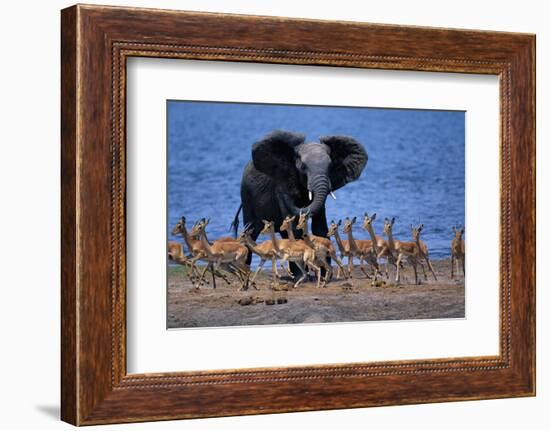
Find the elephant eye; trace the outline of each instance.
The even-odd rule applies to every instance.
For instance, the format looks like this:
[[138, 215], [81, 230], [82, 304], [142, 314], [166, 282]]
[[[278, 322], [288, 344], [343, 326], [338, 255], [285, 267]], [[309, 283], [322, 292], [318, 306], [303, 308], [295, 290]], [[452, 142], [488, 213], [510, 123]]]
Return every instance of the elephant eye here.
[[299, 159], [297, 159], [296, 162], [296, 167], [301, 171], [305, 171], [306, 167], [304, 163]]

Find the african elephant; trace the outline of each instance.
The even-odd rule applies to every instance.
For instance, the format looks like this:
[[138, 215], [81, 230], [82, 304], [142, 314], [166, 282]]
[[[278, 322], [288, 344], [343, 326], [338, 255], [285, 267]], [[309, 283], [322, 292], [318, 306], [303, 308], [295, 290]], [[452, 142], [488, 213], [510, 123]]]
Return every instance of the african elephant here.
[[[246, 166], [243, 173], [241, 185], [241, 206], [243, 210], [244, 223], [253, 227], [251, 238], [256, 239], [263, 226], [262, 220], [274, 221], [277, 231], [287, 215], [295, 215], [302, 211], [310, 211], [312, 222], [311, 232], [315, 235], [326, 236], [328, 230], [325, 211], [325, 202], [328, 194], [359, 178], [366, 165], [368, 157], [364, 147], [353, 138], [345, 136], [326, 136], [320, 138], [320, 143], [312, 142], [306, 143], [304, 134], [278, 130], [267, 135], [252, 146], [252, 159]], [[235, 230], [238, 225], [239, 208], [233, 224]]]

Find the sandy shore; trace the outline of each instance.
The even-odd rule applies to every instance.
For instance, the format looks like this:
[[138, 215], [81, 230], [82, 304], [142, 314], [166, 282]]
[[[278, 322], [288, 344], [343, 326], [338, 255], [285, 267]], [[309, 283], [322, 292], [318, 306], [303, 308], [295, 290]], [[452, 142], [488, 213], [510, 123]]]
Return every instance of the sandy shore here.
[[277, 291], [270, 288], [271, 271], [262, 271], [256, 280], [259, 290], [237, 291], [239, 283], [231, 276], [232, 285], [228, 285], [219, 278], [217, 282], [217, 290], [208, 285], [196, 291], [186, 276], [184, 267], [168, 267], [168, 328], [233, 326], [248, 325], [311, 323], [444, 318], [463, 318], [465, 310], [464, 281], [463, 276], [450, 280], [450, 259], [432, 261], [437, 277], [437, 282], [429, 273], [427, 282], [421, 275], [422, 285], [414, 285], [414, 276], [411, 268], [407, 265], [401, 285], [397, 286], [393, 283], [394, 270], [390, 270], [390, 280], [382, 279], [385, 283], [375, 286], [356, 268], [352, 287], [343, 281], [331, 281], [326, 288], [317, 289], [315, 282], [304, 283], [294, 290], [291, 284], [282, 282]]

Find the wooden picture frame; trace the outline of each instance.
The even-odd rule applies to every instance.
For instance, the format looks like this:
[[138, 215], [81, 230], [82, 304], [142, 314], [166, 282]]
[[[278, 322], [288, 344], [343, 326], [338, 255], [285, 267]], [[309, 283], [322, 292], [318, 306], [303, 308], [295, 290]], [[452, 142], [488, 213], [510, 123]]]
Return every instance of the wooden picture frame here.
[[[64, 421], [78, 425], [283, 412], [527, 396], [535, 395], [535, 35], [386, 25], [127, 8], [77, 5], [62, 11], [61, 41], [62, 171], [62, 237], [61, 416]], [[491, 74], [500, 76], [501, 161], [500, 278], [500, 355], [492, 357], [470, 357], [298, 367], [128, 375], [126, 371], [125, 274], [125, 83], [125, 60], [131, 56], [310, 65], [324, 65], [363, 68]]]

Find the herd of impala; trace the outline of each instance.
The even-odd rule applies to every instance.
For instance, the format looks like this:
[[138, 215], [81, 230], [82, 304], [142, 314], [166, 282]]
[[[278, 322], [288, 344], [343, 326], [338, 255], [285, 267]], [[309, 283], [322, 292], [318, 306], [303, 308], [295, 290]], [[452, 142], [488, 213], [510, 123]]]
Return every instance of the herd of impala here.
[[[294, 283], [294, 288], [298, 287], [307, 277], [310, 270], [316, 274], [317, 287], [325, 287], [333, 275], [331, 260], [337, 264], [338, 270], [335, 277], [351, 282], [354, 266], [354, 259], [358, 258], [360, 271], [376, 285], [379, 276], [389, 278], [388, 265], [395, 267], [395, 280], [398, 285], [401, 279], [401, 271], [406, 261], [413, 268], [415, 276], [415, 283], [419, 285], [418, 266], [422, 269], [424, 277], [427, 281], [425, 263], [435, 280], [438, 280], [429, 258], [428, 248], [420, 238], [424, 225], [411, 226], [412, 241], [401, 241], [393, 238], [392, 230], [396, 219], [385, 219], [383, 232], [387, 239], [376, 236], [372, 224], [377, 214], [364, 214], [362, 228], [367, 231], [371, 240], [354, 239], [353, 229], [357, 217], [344, 219], [342, 230], [347, 239], [342, 239], [339, 232], [342, 221], [331, 222], [326, 238], [310, 234], [308, 227], [309, 213], [301, 213], [298, 218], [295, 230], [303, 232], [301, 238], [296, 238], [294, 226], [296, 216], [288, 216], [279, 228], [280, 232], [286, 232], [288, 238], [277, 238], [274, 222], [263, 220], [264, 226], [260, 234], [267, 234], [270, 238], [260, 243], [255, 242], [251, 236], [250, 226], [246, 226], [237, 238], [223, 237], [212, 242], [208, 240], [206, 229], [210, 219], [198, 220], [188, 232], [185, 216], [181, 218], [172, 231], [172, 235], [181, 235], [189, 253], [184, 252], [183, 244], [173, 241], [168, 241], [168, 255], [169, 259], [188, 268], [187, 273], [196, 290], [206, 282], [205, 275], [209, 270], [212, 277], [212, 286], [216, 288], [216, 277], [222, 278], [227, 284], [231, 283], [225, 272], [233, 273], [239, 279], [239, 290], [248, 289], [249, 285], [258, 290], [255, 281], [265, 262], [271, 261], [272, 269], [272, 286], [276, 286], [280, 277], [277, 267], [278, 262], [282, 271], [294, 279], [290, 266], [291, 261], [301, 270], [301, 274]], [[453, 228], [454, 237], [451, 242], [451, 278], [455, 277], [454, 266], [458, 276], [459, 264], [464, 274], [464, 229]], [[260, 263], [254, 273], [246, 262], [250, 252], [259, 256]], [[207, 263], [202, 269], [197, 264], [198, 260]], [[347, 269], [340, 259], [347, 256]], [[331, 239], [334, 236], [340, 257]], [[365, 264], [369, 265], [370, 273], [365, 269]]]

